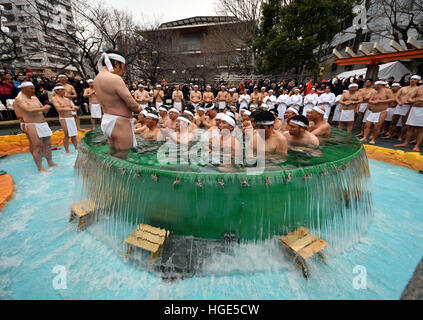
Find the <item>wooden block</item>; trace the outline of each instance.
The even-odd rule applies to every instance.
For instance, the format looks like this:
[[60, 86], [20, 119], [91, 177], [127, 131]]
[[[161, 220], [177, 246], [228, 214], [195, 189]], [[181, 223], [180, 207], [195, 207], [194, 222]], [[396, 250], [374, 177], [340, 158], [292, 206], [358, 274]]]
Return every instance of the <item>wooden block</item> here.
[[159, 250], [160, 246], [159, 244], [152, 243], [148, 241], [144, 240], [139, 240], [132, 236], [128, 236], [125, 240], [126, 243], [143, 249], [152, 252], [156, 252]]
[[166, 230], [150, 226], [151, 225], [144, 224], [140, 224], [139, 226], [138, 224], [137, 230], [148, 232], [152, 234], [157, 235], [163, 237], [167, 236], [166, 235]]
[[309, 245], [305, 247], [298, 252], [299, 255], [305, 259], [307, 259], [311, 257], [318, 252], [327, 246], [328, 244], [327, 242], [321, 239], [318, 239]]
[[289, 245], [290, 248], [296, 252], [300, 251], [300, 250], [316, 240], [319, 239], [317, 236], [309, 234], [307, 234], [307, 235], [297, 240], [296, 240]]
[[90, 201], [81, 201], [83, 202], [76, 203], [72, 205], [71, 206], [71, 211], [75, 213], [78, 217], [83, 217], [93, 212], [95, 209], [96, 208], [94, 203]]
[[308, 234], [308, 230], [304, 227], [300, 227], [300, 228], [292, 232], [286, 236], [282, 237], [282, 242], [289, 246], [290, 244], [298, 239], [303, 237]]
[[160, 245], [162, 245], [165, 239], [164, 237], [160, 237], [160, 236], [143, 231], [137, 231], [136, 234], [136, 238], [138, 239], [142, 239], [147, 240], [151, 242], [156, 243]]

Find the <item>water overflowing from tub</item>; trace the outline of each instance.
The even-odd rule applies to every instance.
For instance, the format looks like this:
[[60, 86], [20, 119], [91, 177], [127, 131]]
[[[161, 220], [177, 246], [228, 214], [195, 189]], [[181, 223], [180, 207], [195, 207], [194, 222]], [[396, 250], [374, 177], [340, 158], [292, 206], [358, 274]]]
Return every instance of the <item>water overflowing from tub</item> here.
[[[230, 272], [240, 267], [232, 262], [245, 256], [245, 244], [275, 250], [280, 237], [302, 226], [329, 242], [332, 252], [340, 252], [351, 249], [367, 230], [372, 218], [372, 199], [369, 170], [367, 157], [360, 143], [356, 138], [335, 130], [330, 137], [324, 140], [318, 150], [291, 150], [286, 158], [268, 157], [263, 174], [246, 174], [247, 165], [243, 164], [234, 167], [228, 172], [223, 172], [218, 165], [201, 163], [200, 158], [187, 164], [161, 163], [157, 160], [157, 153], [165, 142], [139, 141], [137, 150], [132, 150], [127, 161], [107, 156], [108, 147], [107, 141], [100, 131], [96, 130], [87, 134], [81, 144], [75, 167], [79, 182], [75, 200], [89, 200], [95, 203], [97, 209], [90, 231], [121, 255], [125, 254], [124, 240], [138, 224], [144, 223], [170, 230], [172, 235], [160, 258], [154, 264], [153, 268], [171, 280], [182, 274], [187, 277], [197, 273], [217, 273], [212, 264], [217, 258], [232, 261], [223, 272]], [[146, 268], [150, 267], [147, 253], [138, 249], [131, 262]]]

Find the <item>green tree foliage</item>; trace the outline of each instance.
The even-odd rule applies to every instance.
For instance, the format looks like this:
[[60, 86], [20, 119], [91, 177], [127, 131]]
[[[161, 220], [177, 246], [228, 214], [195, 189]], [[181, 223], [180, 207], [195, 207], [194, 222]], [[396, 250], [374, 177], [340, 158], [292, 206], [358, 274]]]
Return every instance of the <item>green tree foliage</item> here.
[[306, 70], [315, 70], [318, 66], [318, 62], [323, 54], [324, 46], [328, 44], [336, 34], [351, 25], [354, 17], [352, 8], [360, 1], [342, 0], [294, 0], [287, 4], [277, 0], [269, 0], [263, 6], [260, 26], [255, 44], [258, 54], [257, 67], [260, 72], [269, 73], [277, 73], [284, 72], [294, 69], [296, 73]]

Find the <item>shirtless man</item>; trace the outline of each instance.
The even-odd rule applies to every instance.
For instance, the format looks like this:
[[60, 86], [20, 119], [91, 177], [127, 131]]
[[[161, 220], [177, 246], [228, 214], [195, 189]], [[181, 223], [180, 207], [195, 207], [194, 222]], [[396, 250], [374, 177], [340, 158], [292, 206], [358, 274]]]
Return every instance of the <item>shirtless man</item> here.
[[101, 127], [104, 134], [108, 139], [110, 149], [109, 153], [113, 156], [123, 159], [127, 159], [130, 148], [137, 148], [137, 143], [134, 131], [134, 126], [132, 120], [132, 112], [139, 112], [139, 106], [135, 99], [134, 99], [123, 81], [122, 76], [125, 70], [125, 59], [122, 54], [116, 51], [109, 50], [101, 56], [98, 64], [99, 72], [94, 81], [94, 86], [97, 96], [104, 111]]
[[147, 108], [143, 110], [138, 114], [138, 121], [136, 122], [134, 122], [134, 133], [137, 134], [142, 134], [146, 129], [146, 117], [148, 113], [149, 112]]
[[246, 109], [241, 109], [242, 123], [242, 132], [245, 133], [245, 130], [254, 128], [252, 126], [252, 124], [250, 119], [251, 113], [252, 112]]
[[340, 104], [340, 110], [341, 114], [339, 124], [339, 129], [343, 131], [345, 123], [347, 123], [347, 133], [351, 134], [353, 127], [354, 123], [354, 119], [359, 109], [359, 105], [362, 101], [362, 95], [358, 93], [358, 84], [353, 83], [348, 86], [348, 92], [344, 92], [339, 102]]
[[183, 97], [183, 93], [180, 89], [180, 87], [179, 85], [175, 85], [175, 89], [172, 94], [172, 99], [174, 103], [173, 106], [176, 109], [180, 112], [182, 112], [182, 105]]
[[194, 121], [198, 128], [199, 127], [204, 127], [203, 121], [205, 120], [206, 116], [206, 111], [203, 106], [204, 106], [204, 102], [201, 107], [200, 105], [197, 109], [197, 112], [195, 113], [195, 117]]
[[194, 85], [194, 89], [190, 94], [190, 101], [194, 109], [196, 110], [196, 109], [201, 102], [202, 100], [202, 96], [201, 92], [198, 91], [198, 85]]
[[236, 90], [235, 88], [231, 88], [229, 91], [229, 94], [227, 96], [227, 105], [231, 107], [232, 106], [236, 106], [238, 102], [239, 96], [237, 92], [236, 94]]
[[64, 132], [64, 136], [63, 143], [66, 153], [70, 155], [69, 146], [69, 136], [76, 150], [78, 149], [77, 145], [78, 143], [76, 138], [78, 133], [77, 128], [74, 117], [72, 117], [72, 111], [77, 110], [77, 107], [72, 103], [70, 99], [65, 96], [65, 91], [63, 87], [59, 85], [53, 89], [54, 95], [51, 101], [56, 109], [59, 115], [59, 120], [61, 125]]
[[139, 105], [139, 112], [140, 112], [149, 106], [148, 105], [148, 104], [150, 100], [150, 96], [148, 92], [145, 89], [143, 84], [139, 84], [138, 86], [138, 90], [135, 92], [135, 96], [134, 97], [136, 101]]
[[[74, 106], [73, 100], [71, 100], [77, 98], [77, 94], [75, 88], [71, 85], [67, 83], [67, 81], [68, 77], [64, 74], [59, 74], [58, 79], [60, 83], [60, 85], [64, 88], [65, 92], [65, 97], [69, 99]], [[80, 125], [80, 121], [76, 110], [80, 109], [78, 108], [71, 112], [71, 114], [75, 120], [78, 132], [79, 131], [84, 131], [86, 130], [81, 130]]]
[[269, 111], [274, 115], [274, 130], [278, 130], [279, 131], [281, 130], [283, 125], [282, 121], [278, 119], [278, 110], [274, 108]]
[[256, 109], [258, 106], [260, 102], [259, 103], [260, 98], [260, 94], [257, 87], [254, 87], [254, 91], [250, 96], [250, 102], [251, 100], [250, 108]]
[[282, 125], [280, 129], [280, 131], [288, 131], [289, 129], [289, 123], [291, 119], [299, 114], [298, 110], [292, 107], [289, 107], [285, 112], [283, 118]]
[[[392, 123], [392, 118], [397, 104], [396, 101], [396, 97], [401, 87], [402, 86], [398, 83], [393, 83], [391, 87], [392, 92], [394, 96], [395, 100], [389, 104], [389, 106], [387, 110], [387, 117], [385, 118], [385, 122], [383, 128], [382, 134], [386, 134], [387, 135], [383, 138], [389, 138], [389, 133]], [[396, 129], [396, 125], [395, 123], [395, 128], [393, 129]]]
[[266, 87], [262, 87], [261, 90], [260, 94], [259, 92], [259, 97], [258, 101], [259, 105], [262, 105], [263, 103], [264, 98], [268, 96], [268, 93], [266, 91]]
[[372, 88], [373, 80], [369, 79], [367, 79], [364, 87], [358, 90], [358, 92], [361, 96], [362, 98], [362, 102], [359, 107], [359, 113], [363, 117], [357, 117], [361, 123], [361, 130], [360, 134], [356, 135], [359, 137], [364, 135], [364, 130], [367, 119], [369, 113], [368, 106], [368, 102], [372, 93], [376, 92], [374, 88]]
[[253, 134], [252, 138], [253, 142], [253, 150], [257, 151], [259, 147], [264, 145], [264, 152], [278, 153], [284, 155], [286, 155], [288, 151], [288, 146], [287, 141], [283, 134], [279, 131], [274, 129], [274, 116], [271, 112], [267, 111], [258, 111], [254, 116], [254, 122], [257, 129], [253, 132], [252, 130], [245, 130], [247, 136]]
[[159, 112], [160, 118], [158, 122], [159, 125], [162, 126], [163, 126], [165, 122], [169, 119], [168, 115], [168, 111], [165, 106], [160, 106], [159, 108]]
[[[236, 126], [235, 120], [228, 115], [222, 115], [221, 119], [218, 126], [219, 134], [212, 136], [209, 140], [209, 144], [211, 153], [221, 155], [223, 156], [223, 162], [220, 166], [220, 169], [225, 169], [232, 166], [231, 159], [235, 156], [242, 154], [241, 145], [237, 139], [232, 134]], [[218, 161], [219, 164], [222, 161]]]
[[222, 85], [221, 87], [221, 91], [219, 91], [217, 95], [216, 100], [218, 103], [218, 108], [219, 110], [223, 110], [226, 106], [227, 96], [228, 96], [228, 92], [226, 92], [225, 88], [226, 87]]
[[87, 82], [89, 86], [89, 88], [85, 89], [83, 95], [84, 98], [88, 98], [89, 100], [89, 108], [91, 116], [91, 119], [92, 129], [95, 129], [96, 119], [100, 119], [101, 122], [101, 119], [102, 115], [101, 106], [95, 93], [95, 90], [93, 84], [94, 81], [90, 78]]
[[318, 147], [320, 142], [318, 138], [313, 134], [308, 131], [307, 130], [309, 123], [307, 118], [301, 115], [293, 117], [290, 121], [289, 126], [289, 132], [283, 132], [288, 142], [289, 147], [295, 146]]
[[161, 88], [161, 85], [157, 84], [159, 85], [156, 85], [156, 89], [153, 92], [153, 98], [155, 99], [156, 105], [156, 109], [158, 109], [162, 104], [163, 106], [164, 98], [164, 92]]
[[44, 117], [43, 112], [48, 111], [51, 107], [48, 105], [42, 106], [39, 100], [35, 96], [35, 86], [30, 82], [23, 82], [19, 87], [21, 90], [21, 94], [17, 96], [13, 104], [16, 115], [23, 121], [22, 128], [28, 138], [30, 146], [30, 151], [39, 172], [43, 172], [48, 171], [42, 167], [42, 157], [46, 157], [49, 166], [56, 166], [57, 164], [52, 161], [51, 146], [51, 137], [52, 133]]
[[182, 114], [177, 117], [176, 121], [175, 132], [169, 135], [170, 136], [165, 139], [172, 141], [177, 144], [188, 144], [193, 138], [193, 134], [189, 132], [188, 127], [192, 124], [190, 120], [189, 120], [187, 116]]
[[206, 90], [203, 95], [203, 101], [206, 105], [214, 102], [214, 95], [212, 91], [211, 93], [211, 86], [207, 85]]
[[196, 132], [198, 128], [194, 120], [195, 112], [192, 105], [190, 103], [190, 107], [185, 109], [183, 113], [184, 115], [188, 116], [188, 117], [191, 122], [191, 123], [188, 128], [188, 131], [191, 132]]
[[[417, 80], [419, 76], [412, 76], [409, 81], [411, 85], [404, 87], [402, 87], [399, 91], [396, 97], [396, 101], [398, 104], [394, 112], [392, 119], [392, 123], [396, 125], [400, 117], [402, 117], [402, 122], [403, 130], [408, 129], [406, 125], [407, 119], [407, 115], [410, 108], [409, 101], [409, 97], [414, 96], [417, 89], [417, 84], [419, 80]], [[390, 138], [393, 134], [393, 130], [390, 131]], [[397, 139], [400, 141], [402, 140], [401, 136]], [[401, 146], [406, 144], [404, 142]]]
[[368, 114], [363, 137], [361, 140], [363, 142], [367, 142], [367, 138], [371, 130], [372, 124], [374, 124], [373, 133], [371, 139], [370, 144], [374, 144], [380, 133], [383, 124], [387, 115], [387, 110], [390, 104], [396, 100], [391, 90], [386, 88], [386, 83], [383, 81], [375, 81], [375, 90], [370, 96], [368, 103], [369, 114]]
[[177, 118], [180, 114], [179, 110], [175, 108], [171, 108], [168, 113], [169, 117], [167, 121], [163, 124], [163, 128], [167, 128], [169, 130], [175, 130], [176, 128], [176, 126]]
[[324, 106], [316, 105], [318, 106], [314, 106], [308, 114], [308, 119], [313, 122], [313, 126], [309, 127], [309, 131], [316, 136], [325, 136], [330, 135], [331, 130], [331, 126], [328, 122], [324, 120], [325, 112], [326, 111]]
[[216, 108], [214, 104], [207, 104], [205, 110], [206, 108], [207, 115], [204, 120], [203, 122], [204, 128], [205, 126], [208, 130], [209, 129], [213, 127], [216, 127], [216, 118], [217, 112]]
[[[411, 109], [408, 116], [407, 123], [406, 121], [407, 131], [406, 138], [403, 144], [394, 145], [397, 147], [405, 148], [410, 146], [411, 139], [415, 136], [417, 136], [416, 144], [414, 148], [413, 147], [413, 152], [420, 152], [420, 146], [423, 141], [423, 86], [419, 86], [416, 90], [410, 90], [408, 97], [407, 103], [411, 104]], [[410, 78], [410, 87], [412, 82], [417, 83], [422, 77], [415, 75]]]
[[142, 138], [145, 140], [158, 140], [161, 135], [161, 134], [160, 130], [158, 126], [158, 122], [159, 118], [157, 114], [150, 112], [152, 113], [147, 113], [146, 118], [146, 128], [141, 134]]

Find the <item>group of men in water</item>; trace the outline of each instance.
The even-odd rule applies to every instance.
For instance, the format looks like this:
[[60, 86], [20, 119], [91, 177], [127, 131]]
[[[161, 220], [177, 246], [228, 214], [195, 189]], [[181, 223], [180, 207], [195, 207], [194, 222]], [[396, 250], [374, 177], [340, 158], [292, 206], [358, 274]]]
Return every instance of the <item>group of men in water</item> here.
[[[111, 156], [126, 159], [130, 149], [137, 146], [136, 135], [145, 140], [170, 140], [177, 144], [188, 144], [198, 132], [198, 128], [203, 128], [208, 134], [210, 145], [215, 145], [235, 151], [241, 148], [243, 139], [250, 140], [255, 151], [262, 146], [265, 151], [286, 154], [289, 148], [301, 146], [316, 148], [320, 143], [318, 137], [327, 136], [331, 133], [331, 126], [328, 121], [331, 114], [331, 108], [335, 105], [332, 120], [341, 130], [346, 126], [350, 134], [356, 120], [362, 121], [361, 141], [366, 142], [373, 127], [370, 143], [373, 144], [383, 130], [390, 139], [396, 134], [397, 124], [403, 126], [403, 132], [399, 135], [405, 137], [405, 142], [396, 146], [401, 147], [409, 147], [413, 139], [416, 143], [413, 151], [419, 151], [419, 147], [423, 141], [423, 86], [417, 87], [420, 77], [415, 75], [410, 78], [410, 86], [402, 87], [395, 82], [389, 89], [385, 81], [375, 81], [374, 87], [371, 80], [367, 80], [364, 87], [359, 90], [357, 83], [351, 83], [341, 96], [335, 97], [329, 86], [321, 96], [317, 95], [314, 88], [303, 98], [296, 88], [290, 97], [285, 89], [278, 98], [272, 90], [254, 88], [254, 92], [249, 95], [246, 91], [238, 94], [234, 87], [227, 90], [224, 85], [215, 97], [209, 85], [203, 94], [194, 86], [188, 103], [184, 103], [182, 92], [177, 85], [172, 95], [173, 106], [164, 104], [164, 93], [159, 84], [153, 92], [154, 106], [150, 102], [152, 98], [141, 83], [133, 97], [122, 78], [125, 68], [125, 58], [118, 51], [108, 51], [103, 54], [98, 63], [99, 72], [95, 79], [88, 81], [89, 86], [83, 94], [89, 99], [93, 126], [96, 119], [101, 119], [101, 128], [109, 143]], [[50, 106], [43, 106], [34, 95], [34, 85], [30, 82], [25, 82], [20, 85], [21, 93], [15, 100], [14, 109], [30, 142], [31, 151], [39, 171], [45, 171], [41, 164], [42, 157], [46, 158], [49, 166], [57, 165], [51, 159], [50, 137], [52, 133], [47, 124], [43, 114]], [[72, 101], [75, 89], [66, 82], [66, 75], [59, 75], [60, 81], [54, 89], [54, 96], [51, 101], [59, 113], [59, 120], [64, 132], [64, 148], [69, 154], [69, 137], [77, 150], [77, 133], [80, 129], [79, 122], [74, 120], [77, 108]], [[390, 125], [386, 128], [386, 121], [390, 121]]]

